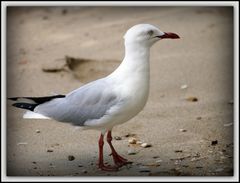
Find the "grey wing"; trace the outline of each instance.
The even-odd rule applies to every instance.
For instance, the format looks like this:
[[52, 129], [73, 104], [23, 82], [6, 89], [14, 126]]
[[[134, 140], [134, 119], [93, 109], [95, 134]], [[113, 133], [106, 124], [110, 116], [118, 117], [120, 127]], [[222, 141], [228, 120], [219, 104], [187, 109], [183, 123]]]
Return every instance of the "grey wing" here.
[[83, 86], [76, 90], [68, 94], [65, 98], [55, 99], [49, 102], [40, 105], [35, 108], [34, 112], [36, 112], [59, 121], [64, 122], [69, 122], [74, 125], [83, 126], [86, 121], [89, 120], [98, 119], [102, 118], [111, 107], [118, 104], [120, 99], [116, 96], [111, 89], [111, 85], [108, 85], [105, 80], [101, 79]]

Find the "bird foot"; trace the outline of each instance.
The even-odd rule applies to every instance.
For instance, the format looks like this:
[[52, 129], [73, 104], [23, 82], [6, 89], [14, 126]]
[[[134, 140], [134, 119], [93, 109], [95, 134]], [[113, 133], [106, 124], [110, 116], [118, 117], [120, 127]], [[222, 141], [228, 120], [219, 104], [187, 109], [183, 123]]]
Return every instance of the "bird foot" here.
[[114, 154], [109, 154], [113, 156], [113, 158], [114, 162], [117, 167], [121, 167], [128, 164], [129, 164], [133, 163], [131, 162], [117, 154], [112, 155]]
[[128, 164], [131, 164], [133, 162], [126, 161], [128, 162], [118, 161], [119, 160], [115, 161], [114, 159], [114, 162], [117, 167], [121, 167]]
[[104, 171], [118, 171], [118, 167], [108, 165], [100, 164], [99, 166], [99, 170], [100, 169]]

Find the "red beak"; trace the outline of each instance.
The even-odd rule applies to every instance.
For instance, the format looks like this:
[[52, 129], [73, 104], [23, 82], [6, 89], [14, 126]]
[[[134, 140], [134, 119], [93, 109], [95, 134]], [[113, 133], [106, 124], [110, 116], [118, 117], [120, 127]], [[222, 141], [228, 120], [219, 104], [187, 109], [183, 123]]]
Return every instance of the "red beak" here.
[[177, 34], [169, 32], [164, 32], [165, 34], [161, 36], [156, 36], [162, 39], [167, 39], [165, 38], [172, 39], [179, 39], [180, 38]]

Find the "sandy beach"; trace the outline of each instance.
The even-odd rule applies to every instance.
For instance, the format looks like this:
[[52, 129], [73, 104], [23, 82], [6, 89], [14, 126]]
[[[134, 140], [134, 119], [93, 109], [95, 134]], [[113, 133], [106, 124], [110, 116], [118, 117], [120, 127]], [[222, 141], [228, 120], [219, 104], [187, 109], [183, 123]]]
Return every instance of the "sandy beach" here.
[[[122, 156], [133, 162], [131, 165], [121, 167], [118, 172], [105, 172], [97, 169], [99, 131], [90, 130], [82, 131], [68, 124], [58, 122], [51, 120], [27, 120], [22, 118], [24, 111], [11, 106], [12, 102], [7, 101], [7, 176], [14, 176], [182, 176], [233, 176], [233, 34], [233, 8], [208, 7], [85, 7], [19, 8], [10, 7], [7, 13], [7, 96], [46, 96], [54, 93], [66, 94], [88, 82], [105, 76], [112, 72], [120, 63], [124, 56], [124, 42], [123, 37], [126, 31], [132, 26], [139, 23], [151, 23], [163, 31], [176, 33], [182, 38], [178, 40], [162, 40], [152, 47], [150, 60], [151, 78], [149, 99], [143, 111], [126, 123], [113, 129], [113, 144]], [[136, 144], [128, 144], [131, 138], [151, 144], [151, 147], [144, 148]], [[110, 150], [107, 143], [104, 147], [105, 161], [112, 165], [112, 159], [109, 155]], [[77, 59], [78, 63], [66, 65], [66, 56]], [[81, 64], [81, 59], [91, 60]], [[128, 151], [134, 152], [131, 156]]]

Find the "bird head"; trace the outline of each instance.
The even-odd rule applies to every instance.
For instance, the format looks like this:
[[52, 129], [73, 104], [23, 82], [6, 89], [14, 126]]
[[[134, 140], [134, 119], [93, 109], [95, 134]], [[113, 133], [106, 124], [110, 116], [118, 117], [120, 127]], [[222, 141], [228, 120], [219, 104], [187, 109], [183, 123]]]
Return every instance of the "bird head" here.
[[177, 34], [169, 32], [164, 32], [160, 30], [156, 27], [152, 25], [148, 24], [139, 24], [132, 27], [128, 30], [124, 36], [125, 42], [125, 44], [139, 44], [144, 45], [150, 47], [155, 43], [160, 40], [165, 39], [178, 39], [180, 38]]

